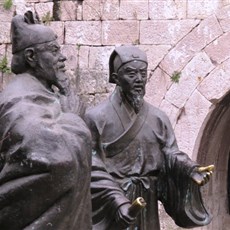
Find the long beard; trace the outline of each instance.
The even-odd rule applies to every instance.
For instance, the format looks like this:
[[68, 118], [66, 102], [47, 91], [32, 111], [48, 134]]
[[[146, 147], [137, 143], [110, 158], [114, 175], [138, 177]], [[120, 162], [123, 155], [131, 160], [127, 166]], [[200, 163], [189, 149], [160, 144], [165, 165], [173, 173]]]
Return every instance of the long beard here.
[[136, 94], [132, 94], [127, 97], [128, 100], [131, 105], [134, 109], [137, 114], [140, 110], [143, 104], [144, 100], [144, 93], [134, 93]]

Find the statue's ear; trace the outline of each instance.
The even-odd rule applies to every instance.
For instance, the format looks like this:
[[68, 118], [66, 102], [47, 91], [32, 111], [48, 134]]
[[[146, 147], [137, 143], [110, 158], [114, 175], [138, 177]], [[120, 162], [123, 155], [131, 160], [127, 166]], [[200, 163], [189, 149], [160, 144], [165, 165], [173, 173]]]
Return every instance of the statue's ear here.
[[114, 83], [116, 83], [118, 86], [119, 84], [118, 74], [114, 72], [115, 73], [112, 73], [111, 77]]
[[34, 67], [36, 63], [36, 59], [35, 50], [34, 48], [26, 48], [24, 51], [25, 59], [30, 66], [33, 67]]

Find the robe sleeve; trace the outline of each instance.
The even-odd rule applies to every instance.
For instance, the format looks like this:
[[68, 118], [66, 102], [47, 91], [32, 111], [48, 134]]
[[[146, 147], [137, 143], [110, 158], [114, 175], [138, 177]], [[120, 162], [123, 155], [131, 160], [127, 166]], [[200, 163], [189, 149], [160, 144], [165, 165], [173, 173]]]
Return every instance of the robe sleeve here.
[[[7, 229], [11, 230], [22, 229], [30, 229], [45, 230], [51, 227], [58, 230], [68, 229], [74, 229], [74, 220], [78, 223], [79, 229], [83, 229], [82, 225], [84, 224], [84, 229], [90, 229], [90, 222], [91, 218], [87, 213], [90, 208], [89, 193], [91, 159], [90, 154], [90, 134], [88, 130], [81, 119], [72, 114], [61, 113], [59, 105], [53, 97], [35, 95], [34, 97], [20, 98], [0, 106], [0, 134], [1, 132], [0, 150], [0, 229]], [[81, 188], [84, 193], [79, 192], [79, 184], [81, 184]], [[90, 218], [86, 218], [87, 214]]]
[[125, 196], [122, 190], [118, 184], [110, 174], [107, 170], [103, 160], [104, 156], [103, 151], [99, 146], [100, 136], [98, 130], [102, 127], [98, 127], [95, 123], [95, 119], [92, 119], [88, 113], [85, 117], [86, 123], [90, 129], [92, 134], [93, 151], [92, 152], [92, 161], [91, 184], [92, 206], [92, 210], [93, 228], [94, 230], [109, 229], [114, 229], [114, 223], [116, 226], [115, 218], [115, 213], [120, 206], [124, 204], [131, 203]]
[[162, 132], [158, 134], [158, 138], [162, 146], [162, 150], [165, 159], [165, 163], [160, 175], [158, 182], [158, 189], [159, 199], [163, 204], [166, 211], [174, 220], [177, 225], [181, 227], [187, 228], [191, 228], [195, 227], [202, 226], [209, 224], [211, 220], [211, 216], [206, 209], [203, 203], [200, 190], [200, 187], [193, 182], [190, 176], [193, 169], [199, 165], [190, 159], [187, 154], [184, 153], [179, 150], [177, 145], [175, 136], [172, 128], [168, 118], [163, 116], [162, 119], [159, 119], [159, 124], [162, 128]]

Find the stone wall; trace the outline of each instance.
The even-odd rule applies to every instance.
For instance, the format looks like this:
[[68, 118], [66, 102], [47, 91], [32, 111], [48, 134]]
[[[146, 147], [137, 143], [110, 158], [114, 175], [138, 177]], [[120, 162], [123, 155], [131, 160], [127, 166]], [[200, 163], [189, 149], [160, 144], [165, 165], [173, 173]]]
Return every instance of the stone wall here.
[[[10, 20], [15, 13], [21, 14], [29, 9], [36, 12], [42, 21], [54, 29], [58, 35], [63, 52], [68, 58], [67, 67], [73, 83], [79, 93], [89, 106], [96, 104], [105, 98], [114, 86], [108, 84], [108, 58], [114, 47], [123, 44], [134, 44], [146, 51], [149, 61], [149, 68], [146, 99], [151, 103], [162, 109], [169, 115], [175, 131], [180, 149], [188, 153], [193, 159], [197, 159], [201, 139], [208, 120], [216, 106], [229, 91], [230, 85], [230, 0], [89, 0], [79, 1], [17, 0], [13, 0], [13, 6], [8, 10], [4, 9], [3, 4], [4, 0], [0, 0], [0, 62], [5, 55], [10, 62], [11, 57], [10, 32]], [[0, 84], [3, 88], [13, 74], [0, 72]], [[169, 221], [162, 223], [162, 229], [179, 229]], [[220, 230], [225, 228], [219, 227]]]

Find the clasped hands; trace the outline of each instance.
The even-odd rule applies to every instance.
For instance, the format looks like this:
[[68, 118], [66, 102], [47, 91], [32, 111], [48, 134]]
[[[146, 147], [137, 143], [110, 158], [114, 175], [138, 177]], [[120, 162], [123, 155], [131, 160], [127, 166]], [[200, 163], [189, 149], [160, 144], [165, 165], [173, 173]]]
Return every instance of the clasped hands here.
[[197, 185], [202, 186], [206, 184], [210, 179], [213, 173], [214, 169], [214, 165], [211, 165], [203, 167], [198, 167], [194, 168], [194, 169], [191, 174], [192, 175], [190, 175], [192, 179]]

